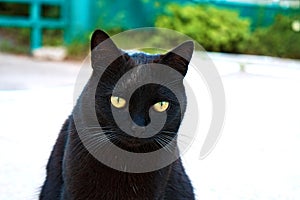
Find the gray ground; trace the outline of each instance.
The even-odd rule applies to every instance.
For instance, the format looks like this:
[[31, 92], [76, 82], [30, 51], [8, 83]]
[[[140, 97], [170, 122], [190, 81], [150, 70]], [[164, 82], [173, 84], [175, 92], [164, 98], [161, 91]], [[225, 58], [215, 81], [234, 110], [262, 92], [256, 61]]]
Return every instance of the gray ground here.
[[[189, 83], [202, 92], [195, 94], [199, 101], [200, 123], [197, 136], [191, 147], [183, 158], [187, 171], [193, 182], [198, 199], [206, 199], [213, 200], [222, 199], [240, 200], [249, 199], [296, 200], [300, 199], [300, 128], [299, 124], [300, 114], [300, 62], [292, 60], [272, 59], [267, 57], [237, 56], [211, 53], [210, 57], [214, 60], [223, 82], [226, 96], [226, 118], [221, 138], [212, 153], [203, 160], [198, 159], [204, 137], [207, 132], [212, 114], [210, 101], [205, 84], [202, 79], [195, 79], [191, 73], [187, 78]], [[74, 83], [81, 66], [80, 62], [48, 62], [35, 60], [28, 57], [0, 54], [0, 200], [13, 200], [36, 199], [45, 174], [45, 165], [62, 123], [71, 111], [73, 104]], [[240, 66], [237, 62], [244, 62], [246, 66], [246, 72], [240, 72]]]

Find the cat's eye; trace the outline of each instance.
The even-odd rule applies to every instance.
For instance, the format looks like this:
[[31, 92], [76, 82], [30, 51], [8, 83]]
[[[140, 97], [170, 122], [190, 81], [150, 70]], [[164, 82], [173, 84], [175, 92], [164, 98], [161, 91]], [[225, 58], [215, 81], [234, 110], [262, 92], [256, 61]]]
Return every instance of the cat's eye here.
[[153, 105], [154, 110], [158, 112], [163, 112], [167, 110], [169, 106], [169, 102], [165, 101], [160, 101], [162, 102], [157, 102], [157, 103]]
[[116, 96], [111, 96], [111, 103], [114, 107], [119, 108], [121, 108], [125, 107], [126, 103], [126, 100], [123, 98]]

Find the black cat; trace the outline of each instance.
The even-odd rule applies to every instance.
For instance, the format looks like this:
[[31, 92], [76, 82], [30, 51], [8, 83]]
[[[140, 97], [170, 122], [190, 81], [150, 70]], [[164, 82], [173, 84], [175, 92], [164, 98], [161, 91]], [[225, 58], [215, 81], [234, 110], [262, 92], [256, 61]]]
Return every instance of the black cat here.
[[[189, 179], [185, 172], [180, 158], [161, 168], [146, 172], [136, 173], [111, 167], [107, 164], [96, 159], [98, 154], [110, 160], [127, 158], [118, 158], [110, 148], [113, 145], [127, 152], [142, 154], [161, 150], [170, 153], [166, 155], [175, 155], [177, 147], [177, 134], [186, 106], [186, 97], [182, 79], [186, 74], [193, 51], [193, 42], [189, 41], [182, 44], [166, 54], [154, 55], [139, 53], [130, 54], [118, 49], [108, 35], [102, 31], [98, 30], [93, 33], [91, 41], [93, 73], [77, 102], [72, 113], [64, 124], [52, 152], [47, 165], [47, 176], [40, 194], [40, 200], [129, 200], [134, 199], [141, 200], [145, 199], [154, 200], [162, 199], [173, 200], [194, 199], [193, 189]], [[152, 127], [157, 133], [150, 137], [138, 137], [149, 131], [153, 123], [158, 123], [158, 130]], [[98, 126], [90, 124], [89, 107], [94, 108]], [[154, 160], [141, 159], [139, 164], [147, 161], [154, 164], [169, 158], [158, 156]], [[113, 113], [117, 114], [122, 125], [116, 123]], [[175, 70], [168, 71], [159, 65], [166, 65]], [[120, 79], [127, 71], [130, 78]], [[126, 126], [131, 133], [127, 135]], [[127, 120], [129, 115], [132, 120]], [[125, 126], [122, 130], [119, 126]], [[129, 94], [131, 89], [133, 93]]]

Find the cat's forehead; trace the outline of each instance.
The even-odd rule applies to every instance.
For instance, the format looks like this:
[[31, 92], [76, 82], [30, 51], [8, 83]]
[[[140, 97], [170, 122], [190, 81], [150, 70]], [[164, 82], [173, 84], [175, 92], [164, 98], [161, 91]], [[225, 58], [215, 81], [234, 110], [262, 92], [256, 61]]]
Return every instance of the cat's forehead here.
[[[170, 81], [175, 82], [172, 78], [175, 70], [172, 70], [168, 67], [167, 69], [159, 62], [161, 58], [161, 54], [149, 54], [138, 52], [126, 52], [125, 56], [127, 61], [122, 65], [117, 66], [120, 70], [116, 71], [119, 75], [120, 79], [118, 80], [118, 84], [117, 90], [115, 87], [115, 92], [119, 94], [123, 94], [125, 96], [128, 91], [133, 91], [139, 88], [140, 86], [149, 84], [150, 83], [155, 83], [160, 85], [160, 83], [166, 84]], [[174, 76], [176, 80], [179, 80], [177, 76]], [[125, 70], [121, 70], [122, 68]], [[110, 77], [113, 78], [113, 76]]]
[[124, 91], [122, 92], [126, 92], [127, 90], [131, 90], [141, 85], [143, 85], [147, 82], [151, 82], [154, 77], [153, 76], [152, 68], [151, 65], [147, 64], [141, 64], [135, 66], [121, 79], [120, 86], [122, 87], [119, 89]]
[[[160, 55], [154, 55], [138, 52], [126, 52], [126, 53], [130, 58], [131, 62], [127, 63], [127, 67], [125, 68], [129, 69], [128, 73], [122, 80], [122, 88], [125, 90], [129, 88], [135, 87], [144, 83], [145, 82], [151, 81], [154, 75], [153, 72], [152, 67], [153, 69], [152, 63], [156, 62], [160, 57]], [[122, 76], [124, 75], [123, 73]]]

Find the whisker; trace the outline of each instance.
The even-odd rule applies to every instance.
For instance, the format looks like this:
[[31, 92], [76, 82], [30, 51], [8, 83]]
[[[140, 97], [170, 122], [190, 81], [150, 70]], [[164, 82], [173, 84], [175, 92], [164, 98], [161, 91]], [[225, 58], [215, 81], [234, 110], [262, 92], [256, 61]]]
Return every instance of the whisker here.
[[[108, 144], [110, 139], [114, 139], [114, 141], [116, 137], [111, 133], [115, 133], [116, 132], [112, 130], [100, 131], [101, 130], [99, 127], [100, 126], [91, 126], [81, 129], [81, 131], [80, 140], [85, 144], [85, 148], [80, 141], [79, 141], [73, 149], [74, 152], [82, 151], [84, 148], [89, 150], [94, 149], [100, 148], [105, 145]], [[106, 129], [110, 127], [104, 127]]]
[[168, 140], [167, 140], [161, 136], [158, 136], [154, 138], [160, 145], [160, 146], [166, 150], [171, 153], [173, 152], [172, 149], [171, 150], [169, 145], [168, 145], [170, 141]]

